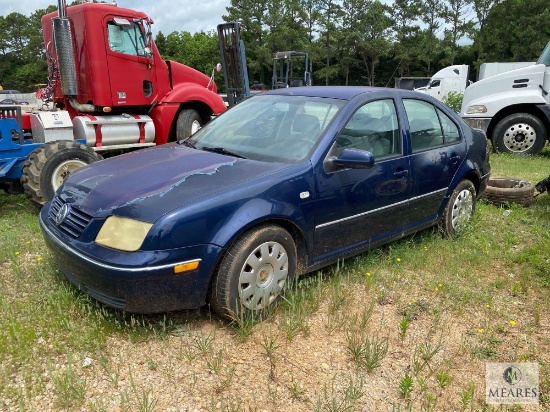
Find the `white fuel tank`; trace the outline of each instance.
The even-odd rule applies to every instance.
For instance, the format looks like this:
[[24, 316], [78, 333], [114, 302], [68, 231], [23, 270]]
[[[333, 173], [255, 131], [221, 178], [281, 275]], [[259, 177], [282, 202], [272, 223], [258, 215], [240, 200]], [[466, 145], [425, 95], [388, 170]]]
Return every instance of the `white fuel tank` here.
[[96, 116], [90, 115], [73, 117], [73, 131], [75, 139], [86, 139], [86, 145], [91, 147], [100, 148], [106, 146], [117, 146], [146, 144], [150, 145], [154, 141], [155, 129], [152, 119], [148, 116], [144, 115], [134, 115], [122, 114], [124, 115], [104, 116]]

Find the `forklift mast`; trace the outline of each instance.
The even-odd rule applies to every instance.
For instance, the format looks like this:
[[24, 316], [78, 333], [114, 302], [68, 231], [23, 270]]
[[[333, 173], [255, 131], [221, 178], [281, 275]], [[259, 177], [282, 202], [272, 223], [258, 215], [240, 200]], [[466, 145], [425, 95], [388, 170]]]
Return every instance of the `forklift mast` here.
[[273, 64], [272, 89], [291, 87], [307, 86], [311, 86], [311, 77], [308, 71], [309, 59], [308, 53], [304, 52], [288, 51], [278, 52], [274, 54]]
[[240, 23], [234, 22], [221, 24], [217, 26], [222, 66], [229, 108], [250, 96], [250, 91], [244, 43], [241, 38], [240, 29]]

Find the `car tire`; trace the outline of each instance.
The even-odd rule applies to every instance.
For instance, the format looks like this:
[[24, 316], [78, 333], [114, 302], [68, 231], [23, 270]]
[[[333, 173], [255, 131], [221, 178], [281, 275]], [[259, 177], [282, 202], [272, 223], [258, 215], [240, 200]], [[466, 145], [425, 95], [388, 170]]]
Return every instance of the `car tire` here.
[[185, 139], [193, 134], [201, 128], [203, 124], [204, 124], [200, 115], [196, 110], [190, 109], [185, 109], [180, 112], [178, 116], [176, 127], [176, 134], [177, 140]]
[[513, 203], [523, 206], [528, 206], [533, 202], [535, 187], [529, 180], [509, 177], [490, 177], [487, 187], [482, 197], [491, 203], [498, 206]]
[[507, 116], [498, 122], [493, 132], [492, 137], [493, 146], [497, 152], [527, 155], [536, 155], [544, 148], [547, 138], [547, 132], [541, 120], [535, 116], [528, 113], [518, 113]]
[[292, 236], [281, 227], [273, 225], [265, 225], [250, 230], [236, 240], [228, 249], [220, 264], [210, 289], [210, 303], [213, 310], [224, 318], [231, 320], [247, 317], [259, 318], [266, 314], [266, 310], [271, 310], [281, 298], [287, 285], [293, 280], [296, 270], [296, 247]]
[[47, 143], [39, 147], [32, 152], [24, 163], [22, 170], [21, 182], [25, 193], [29, 200], [39, 208], [53, 199], [55, 193], [66, 177], [74, 170], [102, 159], [94, 150], [76, 141], [57, 141]]
[[476, 200], [476, 191], [472, 182], [466, 179], [459, 182], [454, 190], [445, 208], [440, 224], [440, 231], [444, 236], [453, 237], [462, 232], [472, 220], [475, 212]]

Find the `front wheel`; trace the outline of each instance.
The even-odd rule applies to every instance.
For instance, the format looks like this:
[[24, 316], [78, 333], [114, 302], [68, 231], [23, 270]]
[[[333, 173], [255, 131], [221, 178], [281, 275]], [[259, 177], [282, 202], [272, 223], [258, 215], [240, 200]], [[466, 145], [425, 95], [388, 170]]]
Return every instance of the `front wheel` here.
[[210, 291], [210, 303], [214, 311], [226, 319], [233, 319], [243, 316], [259, 317], [268, 309], [272, 308], [281, 297], [286, 286], [294, 278], [296, 269], [296, 247], [292, 237], [286, 230], [274, 225], [269, 225], [256, 228], [244, 234], [232, 244], [226, 253], [213, 280]]
[[176, 127], [176, 134], [177, 140], [185, 139], [193, 134], [197, 131], [202, 127], [203, 123], [202, 119], [200, 115], [196, 110], [190, 109], [185, 109], [180, 112], [178, 116]]
[[496, 151], [506, 153], [529, 155], [534, 155], [540, 152], [544, 148], [547, 138], [547, 133], [543, 123], [540, 119], [528, 113], [516, 113], [508, 116], [502, 119], [495, 127], [492, 140]]
[[34, 150], [29, 156], [23, 165], [21, 181], [26, 195], [32, 203], [39, 207], [52, 200], [55, 193], [70, 173], [81, 167], [102, 159], [103, 158], [90, 148], [80, 143], [73, 141], [56, 141], [47, 143]]
[[454, 237], [455, 236], [464, 230], [471, 222], [475, 213], [476, 199], [476, 191], [472, 182], [468, 180], [462, 180], [454, 190], [450, 198], [446, 207], [440, 223], [440, 230], [444, 236]]

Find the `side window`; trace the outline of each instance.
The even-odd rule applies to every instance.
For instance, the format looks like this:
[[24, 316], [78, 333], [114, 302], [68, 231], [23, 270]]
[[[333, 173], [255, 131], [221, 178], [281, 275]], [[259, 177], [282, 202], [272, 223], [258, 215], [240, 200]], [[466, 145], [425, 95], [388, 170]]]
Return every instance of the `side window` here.
[[403, 100], [409, 123], [409, 127], [411, 142], [413, 153], [437, 146], [443, 145], [443, 135], [437, 113], [435, 107], [431, 104], [424, 101], [408, 99]]
[[439, 87], [441, 83], [441, 80], [437, 79], [435, 79], [431, 81], [429, 85], [431, 87]]
[[437, 109], [438, 114], [440, 119], [443, 132], [443, 139], [445, 144], [455, 143], [461, 141], [459, 130], [455, 123], [445, 114], [441, 110]]
[[145, 39], [139, 25], [133, 21], [128, 25], [116, 25], [113, 21], [109, 21], [107, 24], [109, 47], [113, 51], [136, 56], [145, 56]]
[[388, 157], [394, 155], [401, 154], [401, 142], [398, 123], [395, 106], [392, 99], [386, 99], [367, 103], [356, 111], [342, 130], [336, 141], [336, 150], [338, 156], [345, 148], [354, 148], [362, 150], [369, 151], [374, 155], [375, 159]]

